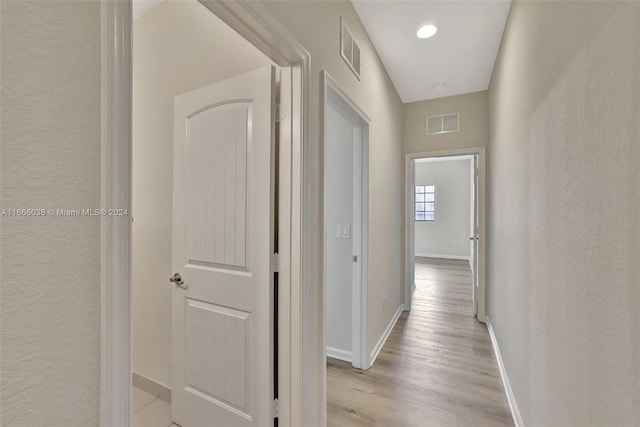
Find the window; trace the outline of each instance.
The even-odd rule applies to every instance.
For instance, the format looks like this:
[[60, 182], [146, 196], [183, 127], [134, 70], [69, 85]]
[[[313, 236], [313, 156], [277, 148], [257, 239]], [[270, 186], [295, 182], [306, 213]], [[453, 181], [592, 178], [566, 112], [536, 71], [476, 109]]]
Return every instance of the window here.
[[415, 221], [435, 221], [435, 186], [416, 185], [415, 188]]

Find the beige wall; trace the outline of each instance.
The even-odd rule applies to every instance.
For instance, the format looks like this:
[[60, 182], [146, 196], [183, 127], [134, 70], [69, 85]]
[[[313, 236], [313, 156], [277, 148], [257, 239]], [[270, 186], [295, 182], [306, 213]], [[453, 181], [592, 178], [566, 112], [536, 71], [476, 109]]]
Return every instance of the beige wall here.
[[[376, 343], [401, 303], [402, 277], [401, 265], [402, 147], [402, 104], [363, 27], [349, 1], [267, 1], [267, 7], [311, 53], [310, 110], [309, 148], [311, 189], [312, 234], [309, 238], [313, 265], [309, 275], [313, 282], [309, 301], [313, 304], [309, 308], [313, 323], [318, 326], [321, 320], [323, 296], [320, 292], [320, 280], [322, 273], [322, 209], [322, 160], [321, 129], [322, 125], [321, 70], [326, 69], [371, 119], [370, 169], [369, 335], [368, 344], [371, 349]], [[344, 17], [355, 38], [361, 45], [362, 70], [361, 81], [357, 80], [339, 54], [340, 16]], [[306, 341], [305, 359], [312, 368], [304, 381], [304, 388], [315, 397], [324, 388], [324, 381], [321, 377], [324, 349]], [[319, 401], [317, 406], [305, 408], [308, 425], [316, 425], [323, 415], [320, 411]], [[385, 310], [381, 300], [386, 296]]]
[[[472, 93], [404, 104], [403, 111], [403, 129], [404, 153], [458, 149], [464, 148], [487, 146], [489, 139], [489, 126], [488, 97], [487, 91]], [[435, 115], [460, 112], [460, 132], [432, 135], [426, 135], [426, 117]]]
[[415, 256], [470, 259], [470, 249], [469, 238], [472, 234], [470, 225], [472, 221], [473, 201], [471, 171], [472, 160], [468, 159], [428, 162], [415, 162], [415, 185], [435, 185], [435, 221], [415, 221]]
[[[519, 2], [513, 6], [491, 85], [490, 208], [488, 290], [489, 312], [520, 409], [527, 425], [636, 425], [640, 419], [640, 290], [638, 286], [640, 242], [640, 167], [640, 2]], [[91, 218], [1, 218], [2, 251], [0, 278], [1, 303], [0, 410], [3, 425], [98, 425], [100, 349], [99, 222]], [[100, 190], [100, 5], [96, 2], [1, 2], [1, 208], [35, 207], [71, 209], [98, 206]], [[402, 106], [349, 2], [274, 2], [267, 5], [312, 53], [310, 148], [313, 212], [321, 212], [320, 70], [326, 67], [373, 120], [371, 149], [372, 201], [371, 302], [376, 305], [387, 291], [389, 304], [399, 302], [401, 198]], [[337, 53], [340, 15], [344, 16], [363, 48], [363, 80], [357, 83]], [[408, 124], [415, 103], [405, 107], [405, 152], [483, 145], [480, 129], [472, 139], [457, 142], [411, 137]], [[171, 165], [164, 150], [134, 151], [134, 156], [153, 156], [158, 163], [146, 173], [168, 187]], [[315, 262], [311, 277], [320, 278], [321, 221], [314, 215], [311, 245]], [[317, 368], [304, 380], [307, 391], [320, 387], [321, 347], [306, 358]], [[170, 203], [165, 198], [154, 204], [157, 228], [170, 223]], [[321, 317], [321, 300], [317, 279], [310, 298], [314, 322]], [[158, 268], [152, 283], [164, 292], [169, 269]], [[324, 416], [314, 406], [305, 413], [310, 424]], [[373, 334], [388, 320], [383, 316], [371, 320]], [[156, 243], [166, 256], [167, 240]], [[147, 41], [158, 49], [167, 45]]]
[[533, 2], [517, 1], [513, 4], [490, 88], [491, 129], [489, 182], [490, 210], [488, 285], [488, 311], [525, 426], [628, 426], [640, 424], [640, 214], [640, 2]]
[[[96, 217], [55, 217], [49, 214], [45, 217], [0, 217], [1, 262], [0, 267], [1, 324], [0, 365], [0, 414], [2, 425], [13, 426], [55, 425], [60, 426], [90, 426], [99, 424], [100, 353], [100, 219]], [[99, 2], [55, 1], [1, 1], [1, 125], [0, 208], [76, 209], [100, 207], [100, 59], [100, 6]]]
[[171, 273], [171, 244], [173, 153], [173, 100], [177, 95], [268, 64], [270, 60], [227, 26], [197, 1], [166, 1], [134, 22], [133, 109], [133, 245], [133, 371], [169, 387], [171, 375], [171, 285], [168, 280]]

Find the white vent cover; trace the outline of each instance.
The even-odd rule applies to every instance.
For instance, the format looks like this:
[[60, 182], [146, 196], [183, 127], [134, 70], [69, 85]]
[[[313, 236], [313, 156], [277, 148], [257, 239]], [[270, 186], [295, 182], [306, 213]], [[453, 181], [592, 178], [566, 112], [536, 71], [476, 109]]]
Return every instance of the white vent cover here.
[[360, 50], [359, 46], [353, 37], [343, 18], [341, 16], [341, 56], [358, 79], [360, 81]]
[[449, 113], [451, 114], [446, 114], [427, 117], [427, 121], [426, 126], [427, 135], [447, 133], [459, 131], [459, 113]]

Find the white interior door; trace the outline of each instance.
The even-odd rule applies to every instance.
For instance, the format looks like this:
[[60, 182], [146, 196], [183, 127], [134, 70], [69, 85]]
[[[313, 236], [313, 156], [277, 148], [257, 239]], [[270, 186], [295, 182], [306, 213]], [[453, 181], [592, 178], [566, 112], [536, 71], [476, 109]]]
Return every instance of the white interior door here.
[[273, 397], [273, 271], [271, 262], [274, 244], [274, 132], [272, 111], [275, 99], [275, 68], [268, 66], [176, 97], [174, 109], [173, 270], [182, 277], [173, 276], [172, 317], [172, 413], [174, 421], [182, 426], [268, 426], [274, 424], [271, 412]]
[[405, 285], [405, 296], [404, 300], [405, 304], [404, 310], [411, 311], [412, 295], [416, 288], [415, 267], [415, 159], [411, 159], [406, 162], [405, 179], [406, 203], [405, 226], [407, 230], [405, 234], [406, 244], [405, 251], [407, 259], [407, 270], [408, 281]]
[[472, 243], [472, 257], [473, 291], [473, 312], [476, 317], [478, 314], [479, 285], [478, 256], [479, 219], [478, 187], [478, 156], [474, 155], [472, 159], [473, 165], [473, 175], [472, 179], [473, 185], [473, 220], [472, 233], [470, 239]]

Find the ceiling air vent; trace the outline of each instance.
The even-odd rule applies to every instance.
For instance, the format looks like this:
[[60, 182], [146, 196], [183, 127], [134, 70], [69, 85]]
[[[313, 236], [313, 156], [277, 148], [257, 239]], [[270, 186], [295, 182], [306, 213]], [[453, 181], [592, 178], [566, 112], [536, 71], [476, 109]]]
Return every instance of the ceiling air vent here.
[[341, 16], [341, 56], [358, 79], [360, 81], [360, 48], [356, 41], [354, 40], [351, 32], [347, 26], [343, 18]]
[[449, 114], [431, 116], [427, 117], [427, 121], [426, 126], [427, 135], [440, 134], [454, 132], [459, 132], [459, 113], [451, 113]]

